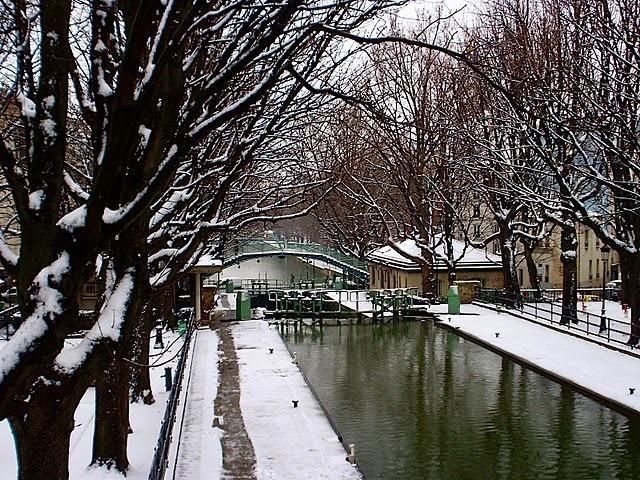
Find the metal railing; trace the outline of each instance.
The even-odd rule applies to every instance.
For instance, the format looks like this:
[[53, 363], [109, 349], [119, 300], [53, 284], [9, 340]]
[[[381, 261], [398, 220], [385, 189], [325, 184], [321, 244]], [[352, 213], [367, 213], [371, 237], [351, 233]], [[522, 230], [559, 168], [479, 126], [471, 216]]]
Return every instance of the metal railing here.
[[608, 342], [627, 346], [631, 333], [631, 320], [617, 319], [586, 311], [576, 310], [575, 315], [563, 313], [561, 305], [546, 298], [543, 294], [542, 298], [534, 295], [523, 295], [496, 289], [489, 289], [481, 288], [478, 293], [477, 300], [499, 306], [518, 310], [523, 314], [529, 315], [538, 320], [547, 321], [552, 325], [556, 324], [571, 330], [584, 333], [588, 336], [592, 335]]
[[154, 450], [154, 454], [149, 475], [149, 480], [163, 480], [168, 464], [168, 457], [172, 439], [173, 428], [176, 418], [176, 414], [185, 371], [186, 362], [189, 353], [192, 335], [197, 326], [193, 309], [191, 309], [188, 325], [182, 349], [177, 363], [172, 385], [161, 426], [157, 444]]
[[275, 255], [289, 253], [304, 255], [322, 256], [336, 264], [362, 273], [368, 275], [368, 267], [367, 263], [327, 246], [313, 243], [300, 242], [268, 240], [257, 238], [242, 239], [242, 240], [226, 249], [223, 254], [225, 266], [231, 260], [243, 256], [248, 256], [257, 254], [272, 253]]

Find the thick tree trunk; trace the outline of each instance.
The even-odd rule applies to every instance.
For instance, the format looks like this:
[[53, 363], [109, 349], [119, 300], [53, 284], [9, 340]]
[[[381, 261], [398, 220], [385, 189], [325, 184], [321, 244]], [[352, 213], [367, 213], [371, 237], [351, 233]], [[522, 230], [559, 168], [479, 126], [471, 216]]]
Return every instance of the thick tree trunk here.
[[120, 337], [117, 344], [109, 346], [110, 351], [105, 351], [100, 367], [101, 377], [96, 379], [96, 412], [93, 445], [92, 464], [109, 467], [126, 474], [128, 466], [127, 447], [128, 435], [130, 431], [129, 414], [129, 377], [130, 363], [124, 360], [131, 356], [134, 332], [138, 331], [139, 323], [143, 322], [142, 308], [145, 302], [149, 283], [147, 264], [146, 242], [148, 229], [148, 215], [143, 215], [120, 235], [120, 240], [114, 243], [110, 252], [117, 283], [129, 276], [132, 285], [128, 293], [128, 301], [124, 306]]
[[628, 344], [633, 345], [638, 345], [640, 338], [640, 293], [637, 286], [640, 285], [640, 255], [627, 253], [623, 252], [619, 252], [620, 260], [622, 283], [622, 299], [631, 309], [631, 321], [630, 336]]
[[520, 295], [520, 287], [517, 275], [516, 266], [516, 260], [515, 256], [516, 250], [516, 241], [509, 226], [510, 225], [499, 224], [499, 237], [501, 249], [502, 266], [504, 287], [505, 291], [517, 297]]
[[565, 225], [562, 226], [561, 235], [561, 260], [563, 267], [562, 316], [560, 320], [560, 324], [578, 323], [577, 314], [577, 250], [578, 244], [576, 230], [574, 225]]
[[155, 403], [150, 380], [149, 369], [150, 358], [149, 343], [155, 320], [153, 314], [152, 299], [146, 303], [142, 317], [142, 321], [136, 324], [132, 340], [132, 347], [131, 358], [135, 363], [132, 365], [130, 373], [130, 399], [132, 403], [141, 401], [147, 405]]
[[70, 388], [59, 383], [52, 386], [36, 383], [33, 387], [27, 410], [18, 409], [19, 415], [9, 417], [8, 420], [14, 435], [18, 465], [18, 480], [66, 480], [70, 474], [68, 469], [70, 436], [74, 428], [74, 413], [79, 402], [86, 389], [86, 384], [79, 382]]
[[433, 279], [433, 271], [430, 265], [425, 262], [420, 265], [421, 271], [421, 283], [423, 297], [429, 294], [435, 294], [434, 284]]
[[45, 413], [40, 410], [31, 409], [26, 422], [13, 418], [9, 418], [13, 431], [16, 445], [18, 464], [18, 480], [36, 480], [67, 479], [69, 475], [68, 467], [70, 435], [74, 427], [73, 414], [57, 412], [53, 420], [49, 412]]
[[129, 379], [128, 364], [115, 355], [111, 362], [100, 375], [96, 382], [95, 427], [93, 445], [92, 465], [105, 466], [125, 473], [129, 464], [127, 454], [127, 437], [130, 429], [129, 422]]

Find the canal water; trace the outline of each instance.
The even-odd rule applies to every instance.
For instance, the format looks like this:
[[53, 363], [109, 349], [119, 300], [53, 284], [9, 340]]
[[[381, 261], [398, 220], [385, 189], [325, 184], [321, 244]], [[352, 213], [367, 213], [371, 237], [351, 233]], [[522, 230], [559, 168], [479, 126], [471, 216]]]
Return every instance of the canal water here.
[[401, 322], [386, 325], [357, 325], [319, 328], [306, 326], [300, 335], [290, 334], [287, 339], [301, 366], [346, 442], [356, 444], [358, 463], [369, 480], [553, 479], [640, 479], [640, 422], [638, 418], [628, 418], [572, 390], [429, 322]]

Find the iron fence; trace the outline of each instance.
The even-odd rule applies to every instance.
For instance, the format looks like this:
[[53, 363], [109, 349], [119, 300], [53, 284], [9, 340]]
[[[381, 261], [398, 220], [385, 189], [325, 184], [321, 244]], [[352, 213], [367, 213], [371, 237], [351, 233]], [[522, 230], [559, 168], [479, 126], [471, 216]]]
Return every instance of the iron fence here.
[[567, 314], [562, 310], [562, 306], [544, 295], [523, 295], [496, 289], [481, 288], [478, 293], [477, 299], [483, 302], [493, 304], [497, 306], [515, 309], [538, 320], [548, 321], [551, 325], [556, 324], [571, 330], [584, 333], [588, 336], [593, 335], [608, 342], [623, 345], [628, 345], [631, 334], [631, 324], [630, 320], [621, 319], [577, 309], [574, 314]]
[[172, 385], [161, 426], [157, 444], [154, 450], [154, 454], [149, 475], [149, 480], [163, 480], [168, 464], [168, 457], [172, 439], [173, 428], [175, 423], [180, 394], [182, 390], [182, 384], [184, 376], [186, 363], [189, 352], [191, 342], [191, 338], [197, 326], [193, 309], [189, 312], [188, 326], [185, 336], [184, 343], [177, 363]]

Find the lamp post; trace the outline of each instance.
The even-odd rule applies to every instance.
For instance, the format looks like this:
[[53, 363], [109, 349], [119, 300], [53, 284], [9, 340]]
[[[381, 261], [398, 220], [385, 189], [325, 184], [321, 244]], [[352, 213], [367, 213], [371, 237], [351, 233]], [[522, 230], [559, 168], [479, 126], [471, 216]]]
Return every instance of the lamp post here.
[[536, 274], [538, 282], [537, 285], [537, 290], [536, 295], [538, 299], [542, 299], [542, 289], [541, 285], [543, 274], [543, 269], [542, 265], [537, 266]]
[[607, 326], [605, 314], [606, 313], [605, 300], [606, 274], [606, 265], [608, 261], [609, 257], [610, 249], [607, 245], [603, 245], [600, 250], [601, 250], [601, 258], [603, 267], [602, 278], [602, 305], [600, 327], [600, 332], [607, 330]]

